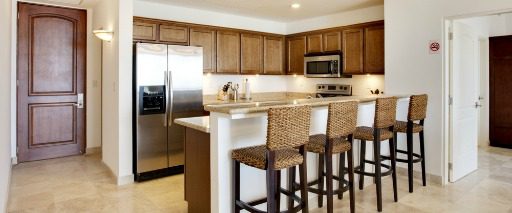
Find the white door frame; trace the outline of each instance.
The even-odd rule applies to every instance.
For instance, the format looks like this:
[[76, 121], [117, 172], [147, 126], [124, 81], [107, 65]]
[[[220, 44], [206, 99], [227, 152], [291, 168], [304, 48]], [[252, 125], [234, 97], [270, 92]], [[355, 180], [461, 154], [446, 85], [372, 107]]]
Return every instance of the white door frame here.
[[483, 12], [473, 13], [462, 15], [445, 17], [443, 21], [443, 41], [445, 48], [441, 50], [443, 54], [442, 61], [443, 59], [443, 86], [442, 90], [443, 96], [443, 111], [442, 109], [443, 117], [442, 115], [444, 129], [443, 127], [442, 132], [444, 149], [442, 159], [443, 164], [442, 167], [442, 184], [445, 185], [449, 183], [449, 170], [450, 156], [452, 153], [450, 149], [451, 137], [452, 131], [450, 128], [450, 118], [451, 114], [450, 110], [451, 78], [450, 80], [451, 72], [451, 49], [452, 43], [450, 39], [450, 29], [454, 20], [468, 18], [500, 14], [505, 13], [512, 13], [512, 9], [506, 9], [504, 10], [487, 11]]

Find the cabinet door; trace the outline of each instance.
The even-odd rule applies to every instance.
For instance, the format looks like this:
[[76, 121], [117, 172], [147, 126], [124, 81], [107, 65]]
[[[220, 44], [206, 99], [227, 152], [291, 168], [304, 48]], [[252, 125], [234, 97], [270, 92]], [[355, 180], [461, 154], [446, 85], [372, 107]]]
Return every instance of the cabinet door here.
[[306, 52], [306, 36], [299, 36], [297, 37], [292, 37], [287, 39], [287, 73], [290, 74], [299, 74], [303, 75], [304, 73], [304, 55]]
[[160, 42], [165, 42], [183, 44], [188, 44], [189, 36], [189, 31], [188, 27], [184, 26], [178, 26], [160, 25], [159, 38]]
[[133, 39], [136, 40], [141, 40], [156, 41], [156, 32], [157, 26], [156, 24], [140, 22], [134, 22], [133, 25]]
[[312, 35], [308, 35], [307, 38], [307, 53], [316, 53], [323, 52], [323, 43], [322, 34], [316, 34]]
[[241, 74], [258, 74], [262, 73], [263, 69], [263, 36], [254, 34], [241, 34]]
[[216, 46], [215, 31], [210, 29], [200, 28], [190, 28], [190, 46], [196, 46], [203, 47], [203, 71], [206, 73], [212, 73], [216, 71]]
[[383, 74], [385, 69], [384, 54], [384, 26], [376, 26], [365, 28], [365, 63], [364, 67], [365, 73], [378, 74]]
[[240, 35], [238, 32], [226, 31], [217, 31], [217, 73], [240, 73]]
[[323, 34], [323, 49], [325, 52], [332, 51], [341, 51], [341, 32], [329, 32]]
[[284, 37], [264, 36], [264, 74], [285, 74], [284, 69]]
[[363, 55], [364, 29], [351, 29], [343, 31], [343, 54], [344, 74], [363, 74]]

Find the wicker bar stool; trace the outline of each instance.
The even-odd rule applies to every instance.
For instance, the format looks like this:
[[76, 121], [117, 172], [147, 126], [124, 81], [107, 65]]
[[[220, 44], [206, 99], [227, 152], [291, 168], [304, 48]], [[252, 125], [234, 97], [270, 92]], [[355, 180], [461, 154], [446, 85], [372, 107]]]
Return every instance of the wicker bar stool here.
[[[402, 159], [397, 157], [396, 161], [408, 164], [408, 174], [409, 192], [412, 193], [413, 191], [413, 164], [421, 162], [422, 174], [422, 182], [423, 186], [427, 186], [426, 185], [425, 162], [424, 158], [425, 154], [424, 145], [424, 121], [426, 117], [427, 104], [428, 100], [428, 96], [425, 94], [421, 95], [412, 95], [410, 98], [408, 112], [407, 121], [397, 121], [395, 125], [395, 135], [397, 132], [401, 133], [405, 133], [407, 137], [407, 151], [395, 149], [397, 153], [406, 154], [408, 158]], [[420, 140], [420, 154], [414, 153], [413, 150], [413, 134], [418, 132]], [[417, 123], [415, 122], [420, 121]]]
[[[362, 191], [364, 182], [364, 176], [369, 176], [374, 177], [374, 181], [376, 185], [377, 203], [377, 208], [380, 213], [382, 210], [382, 184], [381, 180], [382, 176], [392, 175], [394, 196], [394, 202], [398, 201], [397, 193], [396, 172], [395, 168], [396, 164], [394, 137], [394, 127], [396, 119], [396, 113], [397, 97], [390, 97], [388, 98], [377, 98], [376, 102], [374, 123], [374, 127], [357, 127], [354, 137], [361, 141], [360, 156], [360, 164], [355, 169], [355, 173], [359, 174], [359, 187]], [[381, 146], [381, 142], [389, 139], [390, 157], [391, 165], [382, 164], [381, 161], [386, 160], [380, 155]], [[374, 161], [367, 160], [365, 159], [366, 147], [366, 141], [373, 141], [374, 155]], [[371, 164], [375, 166], [375, 173], [365, 172], [365, 163]], [[382, 172], [382, 168], [387, 169], [387, 171]]]
[[[349, 102], [343, 102], [329, 103], [328, 110], [327, 134], [319, 134], [310, 136], [309, 142], [306, 146], [306, 151], [319, 154], [318, 179], [308, 183], [308, 191], [319, 195], [318, 198], [318, 207], [322, 207], [323, 203], [323, 196], [327, 194], [327, 213], [333, 213], [333, 195], [337, 193], [338, 199], [342, 199], [343, 193], [349, 190], [350, 198], [350, 212], [355, 212], [354, 186], [353, 157], [352, 147], [353, 135], [356, 129], [357, 121], [358, 101], [351, 101]], [[340, 160], [338, 176], [333, 175], [332, 157], [336, 154], [340, 154]], [[348, 154], [348, 171], [349, 180], [345, 181], [345, 153]], [[338, 181], [338, 190], [333, 189], [333, 179]], [[292, 172], [290, 181], [294, 181], [295, 178]], [[324, 189], [324, 177], [326, 180], [326, 189]], [[313, 188], [314, 184], [318, 188]], [[324, 173], [324, 165], [326, 169]]]
[[[233, 210], [237, 213], [243, 209], [252, 212], [260, 213], [265, 211], [258, 210], [254, 206], [267, 202], [267, 212], [272, 213], [279, 212], [281, 192], [300, 204], [287, 210], [290, 212], [308, 212], [307, 182], [306, 155], [305, 146], [308, 141], [310, 125], [311, 111], [311, 106], [303, 105], [298, 106], [288, 106], [272, 108], [268, 110], [268, 119], [267, 138], [266, 145], [256, 146], [238, 149], [232, 151], [233, 166]], [[265, 198], [247, 203], [240, 200], [240, 163], [259, 169], [266, 170], [266, 177], [267, 197]], [[294, 169], [299, 164], [300, 174], [300, 181], [301, 197], [296, 196], [294, 192], [288, 191], [280, 187], [281, 174], [280, 170], [288, 168], [290, 170]]]

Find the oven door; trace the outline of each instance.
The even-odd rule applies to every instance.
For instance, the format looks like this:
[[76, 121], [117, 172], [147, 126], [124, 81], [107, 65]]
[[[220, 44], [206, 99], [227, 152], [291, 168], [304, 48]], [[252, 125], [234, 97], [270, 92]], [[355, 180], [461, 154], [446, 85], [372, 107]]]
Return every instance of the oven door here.
[[333, 77], [341, 77], [340, 69], [339, 64], [340, 66], [339, 59], [341, 57], [334, 55], [330, 56], [321, 56], [305, 57], [305, 61], [304, 72], [305, 77], [328, 77], [326, 78]]

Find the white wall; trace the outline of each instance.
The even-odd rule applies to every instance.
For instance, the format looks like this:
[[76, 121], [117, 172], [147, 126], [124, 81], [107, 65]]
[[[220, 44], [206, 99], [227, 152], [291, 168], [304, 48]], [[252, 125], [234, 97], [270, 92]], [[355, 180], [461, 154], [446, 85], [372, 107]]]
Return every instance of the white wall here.
[[287, 34], [302, 32], [313, 30], [329, 28], [333, 27], [349, 25], [368, 22], [375, 21], [384, 20], [384, 5], [380, 5], [356, 10], [349, 11], [317, 17], [291, 22], [286, 24], [286, 30]]
[[482, 108], [480, 108], [479, 127], [479, 139], [478, 141], [480, 146], [484, 147], [489, 146], [490, 140], [490, 131], [489, 127], [490, 123], [490, 103], [489, 88], [490, 90], [489, 83], [490, 83], [489, 66], [490, 61], [489, 54], [489, 39], [485, 38], [480, 40], [480, 97], [484, 99], [481, 102]]
[[87, 93], [86, 106], [86, 120], [87, 124], [86, 129], [86, 140], [87, 148], [101, 147], [101, 53], [100, 55], [101, 47], [101, 43], [92, 32], [94, 30], [93, 25], [93, 21], [94, 11], [91, 9], [87, 9], [87, 54], [86, 89]]
[[443, 54], [431, 55], [428, 50], [428, 41], [433, 40], [439, 40], [445, 49], [443, 20], [448, 17], [512, 8], [512, 1], [500, 0], [490, 0], [483, 2], [479, 0], [453, 0], [449, 1], [441, 0], [394, 0], [385, 2], [385, 18], [386, 48], [385, 52], [386, 58], [386, 73], [385, 77], [386, 93], [427, 93], [429, 97], [428, 113], [426, 123], [426, 160], [428, 173], [436, 175], [444, 175], [447, 171], [443, 162], [446, 157], [446, 140], [445, 135], [447, 128], [443, 114], [446, 104], [447, 97], [444, 88], [445, 75], [444, 70]]
[[189, 8], [146, 1], [134, 0], [134, 15], [138, 16], [158, 19], [169, 20], [192, 23], [226, 27], [240, 29], [252, 30], [280, 34], [286, 34], [286, 27], [285, 23], [266, 20], [229, 14], [198, 9]]
[[103, 104], [102, 132], [103, 132], [102, 160], [111, 170], [117, 178], [118, 185], [133, 182], [132, 167], [132, 129], [131, 125], [132, 121], [132, 58], [132, 26], [133, 6], [131, 0], [113, 0], [111, 1], [100, 1], [94, 8], [93, 28], [97, 29], [101, 27], [114, 31], [114, 39], [110, 42], [103, 42], [102, 74], [103, 84], [102, 90]]
[[10, 122], [13, 115], [11, 112], [11, 71], [11, 17], [11, 9], [12, 0], [5, 0], [0, 2], [0, 47], [0, 70], [2, 70], [0, 73], [0, 119], [0, 144], [0, 212], [5, 212], [7, 208], [7, 204], [8, 198], [11, 173], [11, 126]]

